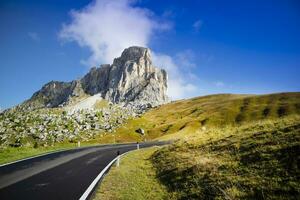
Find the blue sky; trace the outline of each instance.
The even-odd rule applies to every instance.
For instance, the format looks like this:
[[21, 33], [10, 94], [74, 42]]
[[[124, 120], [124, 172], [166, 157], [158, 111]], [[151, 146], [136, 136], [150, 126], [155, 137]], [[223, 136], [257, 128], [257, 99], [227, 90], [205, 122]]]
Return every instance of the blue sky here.
[[83, 0], [43, 0], [0, 0], [0, 108], [7, 108], [15, 105], [27, 99], [44, 84], [52, 80], [68, 81], [79, 78], [85, 74], [91, 66], [109, 62], [114, 57], [118, 56], [124, 47], [132, 45], [142, 45], [152, 48], [155, 65], [168, 69], [170, 94], [175, 99], [185, 98], [215, 93], [253, 93], [258, 94], [300, 90], [299, 74], [300, 70], [300, 2], [296, 0], [254, 0], [244, 1], [200, 0], [196, 1], [188, 0], [183, 1], [165, 0], [141, 0], [137, 1], [125, 0], [110, 1], [106, 0], [91, 1]]

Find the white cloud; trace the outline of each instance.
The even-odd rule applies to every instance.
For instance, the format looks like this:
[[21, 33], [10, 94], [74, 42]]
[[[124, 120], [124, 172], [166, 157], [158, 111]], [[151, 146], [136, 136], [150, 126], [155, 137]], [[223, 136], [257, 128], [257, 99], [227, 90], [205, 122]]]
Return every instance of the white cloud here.
[[147, 9], [134, 6], [135, 1], [129, 0], [96, 0], [82, 9], [77, 11], [73, 10], [71, 13], [71, 23], [63, 25], [59, 35], [61, 38], [67, 41], [75, 41], [82, 47], [87, 47], [91, 50], [92, 54], [86, 61], [86, 64], [91, 65], [96, 65], [100, 63], [111, 63], [113, 59], [121, 54], [122, 50], [132, 45], [147, 47], [151, 37], [155, 31], [163, 30], [170, 28], [167, 23], [156, 21], [153, 13]]
[[[152, 53], [152, 57], [154, 65], [165, 69], [168, 73], [168, 94], [173, 100], [185, 98], [197, 95], [198, 90], [195, 84], [191, 83], [191, 80], [189, 80], [190, 73], [188, 73], [175, 62], [176, 58], [175, 59], [170, 56], [163, 54]], [[194, 75], [195, 80], [196, 79], [196, 75]]]
[[29, 38], [33, 40], [34, 41], [39, 42], [40, 40], [40, 39], [39, 35], [35, 32], [29, 32], [27, 33], [29, 37]]
[[[170, 29], [170, 23], [160, 20], [148, 9], [137, 7], [134, 0], [97, 0], [80, 10], [73, 10], [71, 13], [71, 22], [62, 26], [59, 36], [63, 41], [74, 41], [81, 47], [87, 47], [91, 51], [91, 55], [88, 59], [83, 61], [84, 64], [91, 66], [106, 63], [112, 63], [113, 58], [120, 56], [121, 52], [126, 48], [134, 45], [147, 47], [155, 34], [160, 31]], [[192, 96], [197, 90], [196, 86], [190, 82], [187, 74], [185, 75], [185, 69], [194, 65], [191, 60], [191, 52], [187, 51], [178, 54], [173, 57], [163, 54], [152, 52], [153, 62], [159, 67], [166, 69], [169, 77], [168, 86], [168, 95], [173, 99], [178, 99]]]
[[199, 31], [203, 24], [203, 21], [202, 20], [198, 20], [193, 23], [193, 27], [196, 32], [200, 32]]

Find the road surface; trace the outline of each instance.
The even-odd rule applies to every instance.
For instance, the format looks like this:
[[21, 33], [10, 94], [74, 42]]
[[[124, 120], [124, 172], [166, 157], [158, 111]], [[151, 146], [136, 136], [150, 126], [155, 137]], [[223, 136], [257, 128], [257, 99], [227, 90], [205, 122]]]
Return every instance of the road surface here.
[[[79, 199], [91, 183], [107, 164], [116, 157], [118, 150], [121, 154], [130, 150], [136, 149], [136, 144], [119, 144], [115, 145], [107, 145], [81, 148], [50, 154], [26, 160], [0, 167], [0, 200], [28, 199], [32, 200], [36, 199], [41, 200], [54, 200], [58, 199], [67, 200], [72, 200]], [[141, 143], [140, 148], [166, 144], [161, 142], [151, 142], [149, 143]]]

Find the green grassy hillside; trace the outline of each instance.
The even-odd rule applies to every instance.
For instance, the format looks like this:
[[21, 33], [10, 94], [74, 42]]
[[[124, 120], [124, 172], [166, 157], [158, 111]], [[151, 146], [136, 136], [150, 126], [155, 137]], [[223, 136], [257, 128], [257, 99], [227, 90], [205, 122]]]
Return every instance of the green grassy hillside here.
[[[258, 95], [243, 95], [225, 94], [213, 95], [178, 101], [164, 105], [163, 105], [148, 112], [140, 118], [133, 119], [116, 131], [120, 137], [127, 137], [133, 133], [137, 129], [141, 127], [146, 130], [146, 139], [152, 139], [174, 133], [181, 134], [188, 134], [197, 130], [203, 127], [207, 128], [212, 127], [219, 127], [239, 125], [253, 121], [267, 119], [274, 119], [295, 114], [300, 114], [300, 93], [280, 93], [282, 94]], [[170, 136], [172, 137], [163, 137], [167, 139], [174, 139], [175, 135]]]
[[239, 127], [231, 128], [210, 129], [205, 131], [200, 131], [195, 135], [189, 137], [159, 151], [152, 155], [151, 160], [155, 167], [158, 179], [167, 186], [168, 190], [175, 199], [299, 199], [300, 195], [300, 171], [299, 167], [300, 159], [300, 116], [286, 117], [281, 119], [267, 120], [245, 124]]
[[[110, 170], [109, 175], [103, 180], [102, 187], [98, 189], [94, 198], [96, 200], [114, 200], [118, 199], [135, 200], [157, 200], [169, 199], [168, 193], [165, 186], [156, 179], [156, 174], [153, 169], [153, 165], [149, 158], [159, 147], [153, 147], [149, 148], [137, 150], [123, 157], [120, 161], [120, 167], [113, 166]], [[122, 184], [125, 182], [126, 180], [126, 184]]]
[[[152, 161], [153, 168], [147, 168], [144, 173], [155, 174], [158, 180], [167, 188], [166, 192], [169, 199], [300, 199], [300, 172], [299, 168], [300, 158], [300, 93], [280, 93], [282, 94], [258, 95], [238, 95], [224, 94], [201, 97], [174, 102], [149, 111], [140, 118], [131, 120], [123, 127], [119, 129], [120, 134], [127, 135], [139, 127], [145, 128], [148, 138], [169, 139], [176, 140], [172, 145], [159, 149], [145, 159]], [[117, 190], [119, 185], [127, 185], [128, 180], [120, 178], [121, 172], [107, 175], [112, 179], [119, 177], [120, 183], [116, 185], [109, 185]], [[133, 177], [135, 172], [128, 171], [127, 177]], [[132, 192], [131, 199], [136, 198]], [[143, 192], [151, 194], [151, 190]]]

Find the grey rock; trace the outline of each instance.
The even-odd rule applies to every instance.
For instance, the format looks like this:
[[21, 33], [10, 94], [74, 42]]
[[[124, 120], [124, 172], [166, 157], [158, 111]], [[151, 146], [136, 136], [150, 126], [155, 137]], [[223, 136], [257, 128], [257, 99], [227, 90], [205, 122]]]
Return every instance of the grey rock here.
[[127, 103], [132, 102], [139, 104], [147, 104], [156, 105], [161, 104], [167, 101], [168, 99], [166, 95], [167, 85], [167, 75], [165, 70], [159, 69], [153, 66], [151, 59], [150, 50], [146, 48], [140, 47], [131, 47], [124, 50], [121, 57], [115, 59], [111, 67], [108, 90], [105, 96], [105, 98], [115, 103], [123, 102]]
[[92, 95], [101, 94], [101, 97], [113, 103], [123, 103], [126, 107], [130, 102], [139, 105], [148, 105], [147, 108], [168, 102], [168, 98], [166, 94], [167, 86], [167, 74], [165, 70], [157, 68], [152, 64], [150, 50], [147, 48], [134, 46], [125, 49], [119, 58], [115, 58], [112, 64], [108, 64], [102, 65], [98, 68], [94, 67], [81, 79], [69, 82], [52, 81], [43, 86], [42, 89], [33, 94], [31, 98], [18, 106], [16, 108], [26, 109], [30, 109], [62, 107], [72, 101], [73, 97], [79, 97], [85, 94]]
[[138, 133], [142, 135], [146, 134], [145, 133], [144, 129], [140, 128], [139, 128], [135, 131]]

